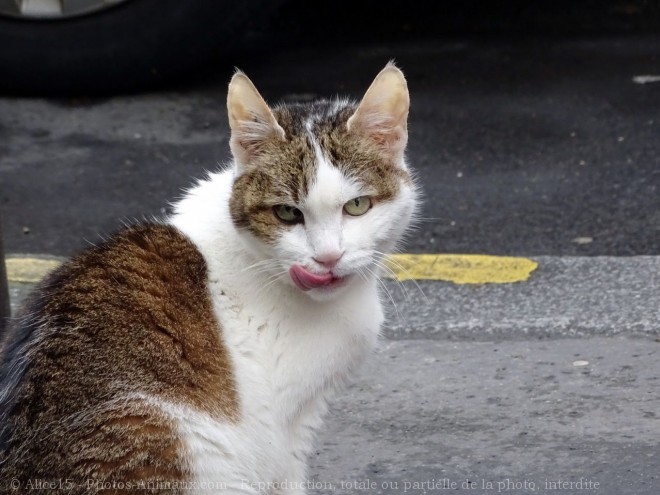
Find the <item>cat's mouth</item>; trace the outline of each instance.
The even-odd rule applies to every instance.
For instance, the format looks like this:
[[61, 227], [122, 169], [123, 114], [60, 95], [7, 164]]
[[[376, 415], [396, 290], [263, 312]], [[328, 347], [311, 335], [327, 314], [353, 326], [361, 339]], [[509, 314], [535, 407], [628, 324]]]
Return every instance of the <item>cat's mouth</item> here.
[[324, 287], [325, 288], [332, 288], [342, 283], [345, 277], [338, 277], [332, 273], [328, 273], [319, 275], [311, 272], [302, 266], [297, 264], [294, 264], [289, 271], [290, 276], [295, 285], [302, 291], [308, 291], [312, 289]]

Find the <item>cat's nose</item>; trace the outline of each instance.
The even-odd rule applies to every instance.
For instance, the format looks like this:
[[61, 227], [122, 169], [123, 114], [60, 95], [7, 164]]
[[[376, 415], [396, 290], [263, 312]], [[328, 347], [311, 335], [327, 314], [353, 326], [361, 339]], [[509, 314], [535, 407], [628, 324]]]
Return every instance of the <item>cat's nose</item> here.
[[319, 253], [313, 257], [314, 261], [315, 261], [323, 266], [328, 269], [334, 268], [345, 252], [341, 251], [327, 251], [329, 252]]

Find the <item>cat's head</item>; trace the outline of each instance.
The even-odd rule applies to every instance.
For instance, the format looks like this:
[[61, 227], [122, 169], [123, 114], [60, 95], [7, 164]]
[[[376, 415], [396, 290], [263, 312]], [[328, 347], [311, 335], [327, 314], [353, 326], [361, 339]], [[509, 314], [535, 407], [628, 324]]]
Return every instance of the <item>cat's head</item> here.
[[257, 267], [319, 300], [328, 299], [358, 280], [376, 276], [383, 266], [383, 256], [394, 248], [410, 222], [416, 208], [416, 189], [405, 161], [409, 96], [406, 81], [401, 71], [390, 63], [377, 76], [359, 104], [345, 100], [321, 101], [309, 104], [268, 106], [249, 79], [242, 73], [236, 73], [229, 86], [228, 109], [236, 177], [230, 202], [232, 220], [260, 261]]

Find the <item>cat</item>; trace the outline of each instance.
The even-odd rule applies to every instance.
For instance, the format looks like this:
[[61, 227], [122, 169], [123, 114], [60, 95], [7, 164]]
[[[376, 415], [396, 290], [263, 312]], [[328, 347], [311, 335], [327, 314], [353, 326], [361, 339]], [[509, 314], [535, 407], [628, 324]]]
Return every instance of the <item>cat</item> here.
[[386, 254], [394, 250], [415, 215], [418, 191], [405, 158], [409, 96], [404, 74], [391, 62], [376, 77], [359, 103], [341, 99], [269, 107], [248, 77], [238, 70], [228, 86], [227, 105], [233, 163], [187, 190], [167, 219], [129, 226], [66, 262], [40, 284], [0, 346], [0, 480], [20, 494], [41, 483], [65, 494], [138, 492], [147, 493], [305, 494], [308, 481], [306, 462], [331, 397], [339, 392], [373, 348], [384, 318], [378, 288]]

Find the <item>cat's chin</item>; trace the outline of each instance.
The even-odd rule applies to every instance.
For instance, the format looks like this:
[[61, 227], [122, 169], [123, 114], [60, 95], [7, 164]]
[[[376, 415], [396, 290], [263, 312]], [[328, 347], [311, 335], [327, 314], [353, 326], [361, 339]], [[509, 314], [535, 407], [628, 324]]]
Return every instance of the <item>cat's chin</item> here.
[[334, 277], [328, 284], [312, 289], [318, 293], [329, 293], [327, 294], [333, 293], [339, 290], [346, 285], [351, 277], [350, 275], [342, 277]]
[[310, 298], [315, 301], [322, 302], [336, 300], [351, 284], [353, 277], [349, 274], [348, 276], [337, 278], [327, 285], [308, 290], [303, 292]]

